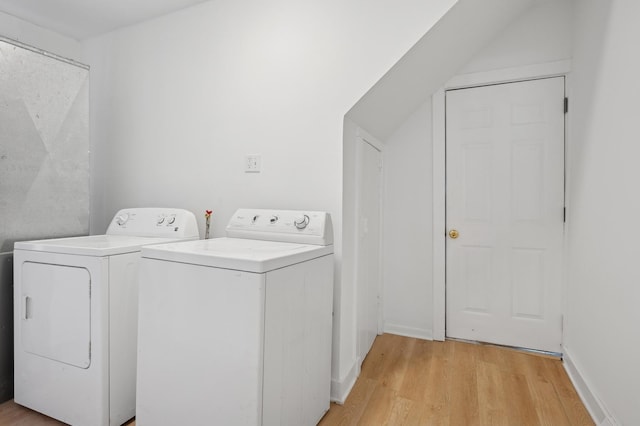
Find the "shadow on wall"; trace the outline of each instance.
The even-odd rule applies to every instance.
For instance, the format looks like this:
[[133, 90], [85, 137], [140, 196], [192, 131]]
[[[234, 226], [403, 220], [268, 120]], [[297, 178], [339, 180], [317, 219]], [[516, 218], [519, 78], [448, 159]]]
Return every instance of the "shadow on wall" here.
[[13, 370], [13, 253], [0, 253], [0, 403], [13, 398], [14, 379]]
[[[589, 140], [588, 136], [591, 132], [596, 98], [600, 89], [597, 84], [601, 78], [605, 46], [608, 40], [609, 20], [612, 5], [608, 2], [591, 2], [591, 10], [587, 12], [578, 9], [574, 6], [574, 12], [584, 16], [576, 16], [575, 37], [579, 37], [582, 42], [574, 42], [572, 82], [570, 87], [575, 88], [575, 92], [569, 94], [571, 99], [570, 104], [572, 118], [570, 123], [571, 141], [575, 141], [570, 147], [571, 166], [570, 177], [578, 183], [584, 175], [583, 169], [585, 156], [590, 148], [585, 142]], [[585, 34], [589, 35], [587, 40]]]

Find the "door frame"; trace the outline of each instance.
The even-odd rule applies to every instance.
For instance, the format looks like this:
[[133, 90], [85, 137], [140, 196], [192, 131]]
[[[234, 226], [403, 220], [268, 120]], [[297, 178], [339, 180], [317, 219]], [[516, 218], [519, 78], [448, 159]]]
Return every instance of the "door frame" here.
[[354, 323], [356, 327], [355, 333], [357, 374], [359, 374], [363, 359], [360, 359], [360, 351], [358, 335], [359, 301], [360, 265], [360, 261], [358, 253], [360, 252], [360, 241], [359, 234], [362, 224], [360, 218], [360, 211], [362, 195], [360, 189], [361, 181], [361, 166], [363, 158], [362, 143], [366, 143], [375, 149], [380, 153], [381, 168], [379, 176], [379, 195], [378, 193], [380, 221], [379, 222], [379, 239], [378, 244], [379, 248], [378, 271], [378, 282], [376, 283], [378, 304], [377, 307], [377, 334], [380, 335], [383, 331], [383, 295], [382, 291], [383, 275], [383, 264], [382, 259], [383, 255], [384, 204], [384, 144], [374, 137], [362, 129], [358, 127], [356, 131], [355, 163], [356, 191], [354, 214], [355, 216], [354, 221], [356, 232], [356, 237], [354, 243], [355, 260], [354, 277], [355, 282], [353, 295], [356, 305], [356, 309], [354, 309]]
[[[432, 273], [433, 287], [433, 340], [444, 341], [446, 336], [446, 180], [446, 109], [445, 90], [458, 89], [552, 77], [565, 76], [565, 92], [569, 94], [569, 75], [571, 68], [571, 60], [561, 61], [459, 75], [452, 78], [432, 96], [433, 173], [433, 269]], [[567, 139], [567, 122], [565, 116], [565, 142]], [[565, 147], [565, 175], [567, 168], [567, 153]], [[565, 182], [565, 206], [568, 201], [566, 197], [567, 189]], [[563, 276], [562, 283], [566, 281]], [[567, 250], [565, 244], [563, 250]], [[566, 231], [564, 237], [566, 242]]]

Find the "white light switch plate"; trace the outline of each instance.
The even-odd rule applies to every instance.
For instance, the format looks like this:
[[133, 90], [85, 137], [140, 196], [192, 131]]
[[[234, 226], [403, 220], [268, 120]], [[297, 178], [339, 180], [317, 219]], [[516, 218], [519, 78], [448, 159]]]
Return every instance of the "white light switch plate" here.
[[245, 172], [248, 173], [259, 173], [261, 170], [261, 156], [259, 155], [246, 155], [245, 158]]

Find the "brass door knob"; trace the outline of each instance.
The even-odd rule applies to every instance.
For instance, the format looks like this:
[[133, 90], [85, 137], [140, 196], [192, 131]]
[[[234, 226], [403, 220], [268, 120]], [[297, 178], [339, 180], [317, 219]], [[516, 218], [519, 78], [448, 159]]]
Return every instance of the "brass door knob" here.
[[459, 232], [457, 230], [453, 229], [449, 231], [449, 236], [451, 239], [455, 239], [458, 238], [459, 234]]

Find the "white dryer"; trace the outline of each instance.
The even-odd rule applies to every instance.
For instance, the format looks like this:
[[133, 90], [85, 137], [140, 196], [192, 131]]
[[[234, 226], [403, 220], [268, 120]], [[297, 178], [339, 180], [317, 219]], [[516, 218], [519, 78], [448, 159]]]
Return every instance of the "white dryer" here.
[[123, 209], [114, 217], [105, 235], [100, 235], [21, 242], [15, 242], [14, 250], [14, 324], [15, 402], [69, 424], [87, 426], [121, 425], [135, 415], [135, 400], [138, 268], [141, 246], [199, 238], [196, 220], [193, 213], [181, 209], [159, 208]]
[[137, 407], [136, 422], [137, 426], [212, 425], [315, 425], [329, 408], [330, 400], [333, 282], [333, 240], [330, 216], [322, 212], [311, 212], [239, 209], [232, 217], [226, 229], [227, 238], [143, 247], [140, 273]]

